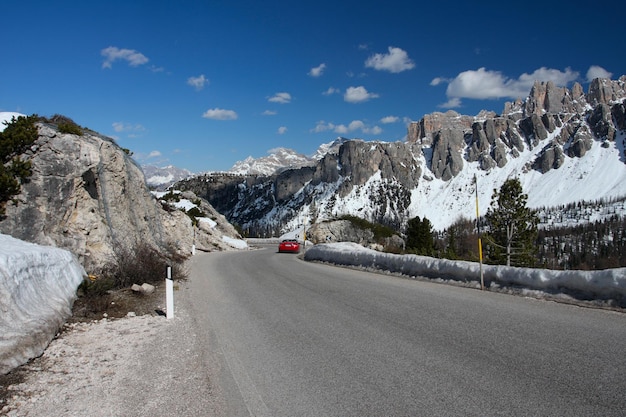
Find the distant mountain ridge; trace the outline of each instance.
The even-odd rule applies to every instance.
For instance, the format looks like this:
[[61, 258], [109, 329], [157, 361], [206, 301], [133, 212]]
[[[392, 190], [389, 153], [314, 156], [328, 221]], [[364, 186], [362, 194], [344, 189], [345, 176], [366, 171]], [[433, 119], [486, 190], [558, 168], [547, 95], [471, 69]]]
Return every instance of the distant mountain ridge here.
[[[341, 144], [350, 139], [339, 137], [337, 139], [329, 143], [322, 144], [312, 156], [306, 156], [291, 149], [282, 147], [271, 150], [269, 155], [258, 158], [254, 158], [250, 156], [241, 161], [237, 161], [226, 173], [239, 175], [253, 175], [270, 176], [285, 170], [299, 168], [307, 166], [313, 166], [329, 152], [337, 152]], [[171, 185], [194, 175], [191, 171], [171, 165], [163, 167], [159, 167], [154, 165], [147, 164], [142, 166], [146, 179], [147, 184], [151, 187], [160, 191], [165, 190]]]
[[163, 167], [159, 167], [154, 165], [142, 165], [141, 167], [145, 176], [147, 185], [157, 190], [165, 190], [172, 184], [193, 175], [191, 171], [171, 165]]
[[626, 196], [626, 113], [624, 104], [626, 96], [626, 75], [617, 80], [597, 79], [592, 81], [586, 94], [578, 83], [570, 89], [558, 87], [551, 82], [536, 82], [527, 98], [506, 104], [502, 115], [484, 111], [475, 116], [464, 116], [452, 111], [432, 113], [409, 125], [406, 142], [340, 140], [332, 153], [321, 150], [314, 164], [275, 170], [273, 174], [253, 178], [242, 170], [239, 175], [204, 175], [180, 182], [175, 186], [194, 191], [206, 198], [232, 222], [254, 232], [278, 232], [292, 228], [306, 219], [319, 220], [345, 214], [352, 214], [396, 227], [402, 227], [409, 218], [417, 216], [429, 218], [436, 229], [443, 229], [459, 218], [475, 218], [475, 176], [478, 180], [479, 211], [484, 215], [489, 205], [492, 192], [511, 176], [519, 177], [529, 197], [530, 207], [558, 206], [584, 200], [614, 199]]

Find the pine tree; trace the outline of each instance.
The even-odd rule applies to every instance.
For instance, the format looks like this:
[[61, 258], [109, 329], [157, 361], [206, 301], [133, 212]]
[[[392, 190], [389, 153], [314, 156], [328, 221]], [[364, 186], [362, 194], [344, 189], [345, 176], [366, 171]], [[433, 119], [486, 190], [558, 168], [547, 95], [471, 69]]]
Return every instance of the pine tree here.
[[30, 161], [24, 161], [18, 156], [28, 149], [38, 137], [38, 130], [34, 123], [38, 120], [38, 116], [33, 115], [26, 117], [21, 116], [17, 118], [13, 117], [11, 122], [6, 123], [4, 131], [0, 132], [0, 216], [4, 216], [6, 203], [12, 199], [15, 195], [19, 194], [22, 183], [26, 182], [32, 173]]
[[536, 213], [526, 206], [528, 197], [523, 191], [520, 181], [516, 179], [509, 179], [501, 186], [500, 190], [494, 190], [490, 207], [485, 217], [488, 225], [488, 231], [485, 237], [488, 248], [489, 260], [501, 264], [521, 266], [533, 266], [536, 260], [536, 250], [535, 243], [538, 234], [537, 227], [539, 220]]
[[406, 247], [408, 251], [415, 253], [419, 255], [432, 256], [434, 251], [433, 227], [431, 222], [427, 218], [421, 219], [420, 217], [416, 217], [409, 220], [407, 224], [407, 233]]

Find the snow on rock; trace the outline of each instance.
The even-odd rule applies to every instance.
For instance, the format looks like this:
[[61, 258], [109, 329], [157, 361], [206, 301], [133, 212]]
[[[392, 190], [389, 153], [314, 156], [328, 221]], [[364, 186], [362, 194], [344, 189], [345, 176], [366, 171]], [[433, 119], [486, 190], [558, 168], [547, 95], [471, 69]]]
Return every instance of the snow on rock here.
[[71, 308], [76, 296], [76, 290], [86, 274], [76, 257], [68, 251], [62, 249], [37, 245], [19, 240], [9, 236], [0, 234], [0, 373], [3, 374], [35, 357], [41, 355], [64, 322], [71, 314]]
[[232, 238], [224, 235], [222, 238], [223, 241], [234, 248], [239, 249], [244, 249], [248, 248], [248, 245], [246, 241], [239, 239]]
[[[621, 268], [593, 271], [570, 270], [566, 271], [487, 265], [483, 265], [483, 274], [486, 285], [519, 287], [554, 294], [566, 294], [579, 299], [591, 299], [614, 300], [621, 304], [626, 303], [626, 268]], [[400, 255], [384, 253], [365, 248], [355, 243], [344, 242], [314, 245], [305, 252], [305, 260], [327, 262], [335, 264], [377, 269], [410, 276], [421, 276], [429, 278], [440, 278], [458, 281], [469, 281], [478, 282], [480, 278], [480, 265], [474, 262], [456, 261], [413, 255]]]

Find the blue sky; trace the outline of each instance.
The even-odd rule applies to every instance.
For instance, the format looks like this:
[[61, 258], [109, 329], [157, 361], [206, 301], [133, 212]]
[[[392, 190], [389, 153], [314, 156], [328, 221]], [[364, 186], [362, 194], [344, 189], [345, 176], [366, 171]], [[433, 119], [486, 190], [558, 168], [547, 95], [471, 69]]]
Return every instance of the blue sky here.
[[526, 97], [534, 80], [552, 80], [564, 87], [578, 81], [587, 89], [589, 77], [626, 75], [626, 59], [624, 55], [622, 2], [609, 0], [596, 7], [588, 3], [566, 1], [484, 2], [438, 1], [429, 3], [405, 1], [227, 1], [21, 1], [6, 8], [0, 31], [5, 46], [0, 71], [0, 110], [47, 116], [63, 114], [79, 124], [116, 139], [120, 145], [131, 150], [140, 164], [174, 165], [194, 171], [227, 170], [239, 159], [264, 156], [273, 148], [285, 146], [307, 155], [338, 136], [387, 141], [404, 140], [408, 120], [419, 120], [424, 114], [451, 109], [471, 116], [484, 109], [501, 112], [505, 101]]

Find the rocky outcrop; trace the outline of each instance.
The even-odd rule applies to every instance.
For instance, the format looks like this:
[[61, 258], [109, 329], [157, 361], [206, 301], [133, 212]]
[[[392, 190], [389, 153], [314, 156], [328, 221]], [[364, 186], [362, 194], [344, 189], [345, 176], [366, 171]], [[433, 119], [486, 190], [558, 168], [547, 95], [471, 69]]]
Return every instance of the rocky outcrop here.
[[371, 229], [358, 227], [352, 222], [348, 220], [334, 220], [330, 221], [325, 221], [314, 224], [311, 228], [307, 230], [307, 238], [315, 244], [323, 243], [344, 242], [352, 242], [357, 243], [365, 247], [373, 248], [379, 250], [397, 250], [404, 247], [404, 241], [400, 236], [396, 235], [389, 237], [376, 239], [374, 232]]
[[411, 122], [408, 127], [408, 132], [407, 141], [410, 143], [417, 143], [425, 145], [430, 145], [436, 132], [446, 129], [457, 130], [463, 132], [470, 130], [475, 120], [473, 116], [462, 115], [452, 110], [450, 110], [445, 113], [437, 112], [425, 115], [419, 122]]
[[39, 136], [34, 145], [21, 157], [32, 162], [33, 172], [28, 183], [23, 184], [18, 205], [7, 205], [6, 218], [0, 222], [0, 232], [31, 242], [64, 248], [75, 254], [88, 271], [108, 261], [118, 247], [132, 248], [140, 242], [161, 251], [174, 250], [184, 256], [190, 255], [194, 234], [191, 219], [179, 210], [165, 210], [149, 191], [141, 169], [130, 156], [110, 139], [88, 130], [82, 136], [60, 133], [54, 124], [38, 124]]
[[607, 104], [602, 103], [595, 107], [587, 119], [590, 126], [596, 138], [601, 139], [605, 139], [611, 141], [615, 141], [616, 129], [613, 124], [611, 107]]
[[463, 169], [463, 158], [462, 154], [465, 143], [462, 131], [450, 129], [445, 129], [436, 133], [433, 142], [433, 149], [431, 169], [436, 178], [440, 178], [447, 181], [458, 174]]
[[534, 163], [533, 168], [543, 173], [545, 173], [552, 169], [558, 169], [564, 162], [565, 156], [563, 152], [562, 148], [558, 142], [552, 142], [544, 148]]
[[568, 156], [573, 157], [583, 157], [593, 144], [593, 136], [587, 125], [580, 125], [575, 128], [573, 136], [570, 138], [569, 147], [567, 148], [567, 152]]
[[613, 104], [626, 98], [626, 75], [622, 75], [618, 80], [612, 80], [604, 78], [597, 78], [591, 81], [589, 88], [589, 91], [586, 97], [586, 100], [593, 108], [599, 104]]
[[535, 81], [530, 93], [523, 107], [523, 113], [526, 118], [534, 114], [540, 116], [546, 113], [579, 113], [583, 111], [585, 103], [582, 86], [578, 83], [575, 83], [571, 90], [564, 87], [557, 87], [552, 81], [544, 82]]

